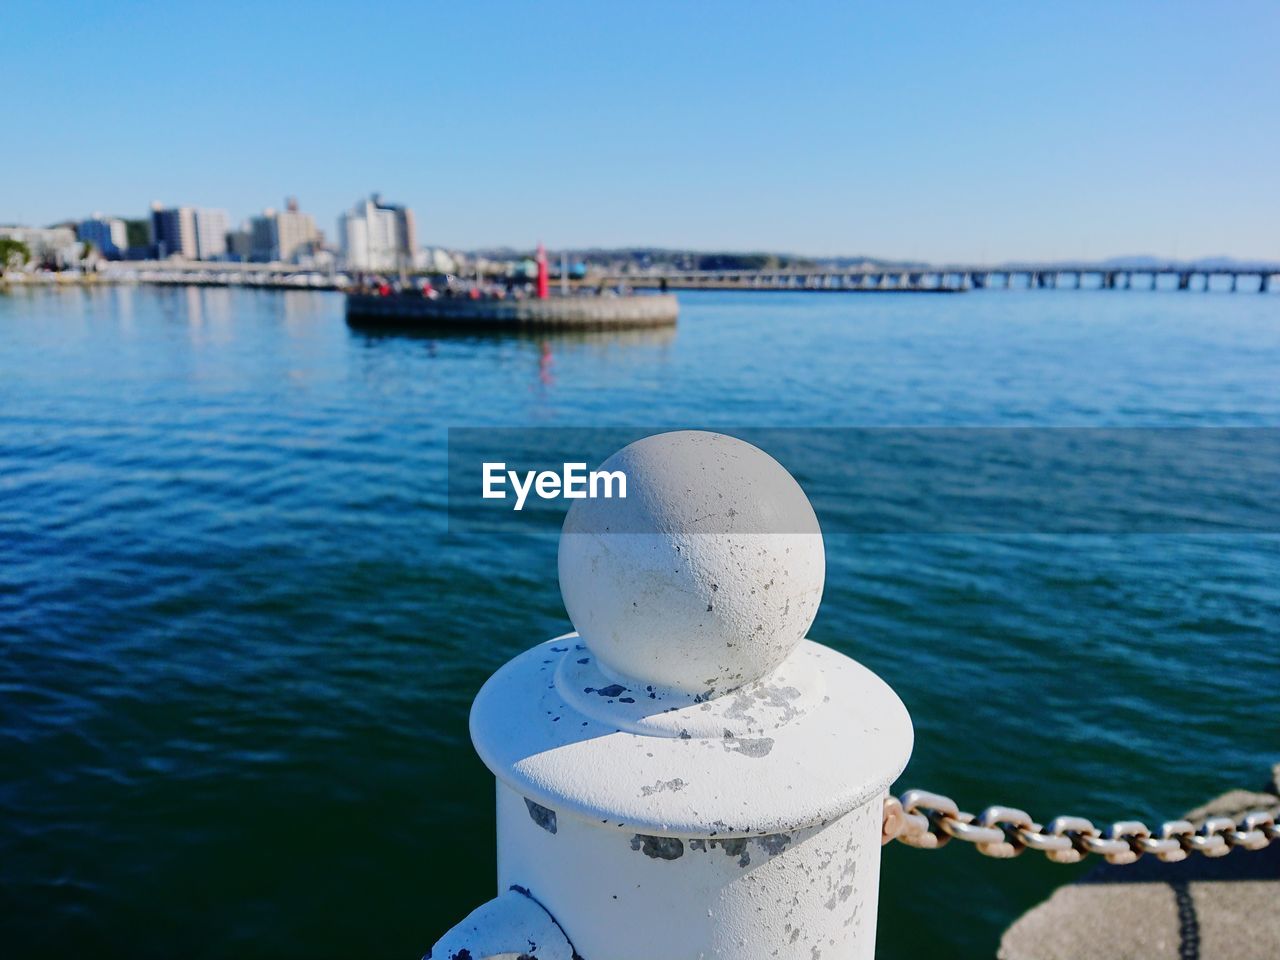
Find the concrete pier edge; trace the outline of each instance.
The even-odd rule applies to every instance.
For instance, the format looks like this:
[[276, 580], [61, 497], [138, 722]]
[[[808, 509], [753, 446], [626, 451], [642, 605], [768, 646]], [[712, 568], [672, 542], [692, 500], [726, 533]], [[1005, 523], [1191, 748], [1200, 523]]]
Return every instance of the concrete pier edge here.
[[[1236, 850], [1218, 859], [1195, 857], [1176, 863], [1164, 863], [1150, 856], [1130, 865], [1118, 866], [1102, 863], [1076, 882], [1065, 885], [1016, 920], [1003, 935], [997, 955], [1000, 960], [1187, 960], [1273, 960], [1280, 955], [1280, 915], [1274, 907], [1280, 900], [1280, 844], [1257, 851]], [[1280, 810], [1280, 762], [1273, 767], [1270, 782], [1262, 791], [1233, 789], [1184, 814], [1197, 825], [1212, 816], [1237, 817], [1256, 809]]]

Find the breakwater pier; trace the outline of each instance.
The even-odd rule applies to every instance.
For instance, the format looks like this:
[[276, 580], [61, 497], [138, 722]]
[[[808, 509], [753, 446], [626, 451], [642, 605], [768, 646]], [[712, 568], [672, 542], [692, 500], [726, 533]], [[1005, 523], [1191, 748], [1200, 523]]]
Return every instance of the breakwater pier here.
[[1193, 267], [1177, 264], [1136, 267], [1112, 267], [1086, 264], [1050, 265], [1022, 264], [996, 267], [964, 265], [950, 265], [912, 269], [862, 268], [835, 270], [825, 268], [746, 271], [691, 271], [606, 274], [606, 282], [624, 282], [634, 288], [810, 291], [950, 293], [973, 289], [1159, 289], [1270, 293], [1278, 268]]

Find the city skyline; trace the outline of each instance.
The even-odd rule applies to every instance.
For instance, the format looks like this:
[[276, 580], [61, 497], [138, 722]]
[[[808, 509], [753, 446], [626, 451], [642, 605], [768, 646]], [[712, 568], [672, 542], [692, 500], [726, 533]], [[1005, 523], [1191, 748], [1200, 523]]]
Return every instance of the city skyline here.
[[[1280, 78], [1271, 47], [1280, 19], [1275, 6], [1244, 1], [1215, 9], [1143, 2], [1117, 9], [1090, 3], [1052, 9], [810, 6], [803, 8], [656, 5], [642, 10], [492, 5], [468, 9], [390, 4], [375, 18], [349, 4], [310, 4], [305, 24], [287, 9], [252, 10], [250, 32], [231, 7], [173, 10], [148, 4], [79, 5], [64, 17], [15, 19], [0, 39], [0, 53], [18, 76], [40, 76], [38, 109], [24, 110], [16, 129], [41, 152], [10, 150], [0, 157], [0, 200], [0, 221], [39, 225], [103, 214], [144, 218], [152, 201], [231, 211], [232, 226], [294, 195], [329, 237], [354, 198], [378, 191], [417, 211], [419, 244], [457, 249], [530, 246], [541, 238], [552, 248], [623, 247], [781, 251], [810, 256], [859, 255], [936, 262], [1101, 260], [1118, 254], [1280, 260], [1280, 119], [1268, 104]], [[183, 77], [163, 79], [127, 66], [173, 37], [192, 37]], [[101, 83], [70, 67], [104, 49], [126, 65]]]

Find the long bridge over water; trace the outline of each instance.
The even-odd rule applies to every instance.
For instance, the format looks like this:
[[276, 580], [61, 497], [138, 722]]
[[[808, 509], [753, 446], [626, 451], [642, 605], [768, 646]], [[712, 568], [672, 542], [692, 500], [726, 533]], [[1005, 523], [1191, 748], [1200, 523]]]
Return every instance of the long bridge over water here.
[[[949, 265], [907, 268], [861, 266], [842, 269], [820, 268], [741, 271], [609, 271], [570, 282], [574, 288], [623, 284], [641, 289], [952, 293], [976, 289], [1128, 289], [1270, 293], [1280, 267], [1190, 267], [1184, 264], [1124, 267], [1089, 264], [1021, 264], [996, 266]], [[351, 282], [347, 274], [330, 270], [325, 272], [279, 263], [168, 262], [110, 263], [97, 277], [106, 281], [185, 285], [245, 286], [282, 288], [341, 289]]]
[[904, 269], [869, 267], [845, 269], [802, 269], [739, 271], [676, 271], [636, 273], [616, 272], [607, 274], [606, 282], [627, 284], [635, 288], [848, 291], [956, 292], [972, 289], [1151, 289], [1245, 291], [1270, 292], [1273, 277], [1280, 273], [1279, 268], [1193, 267], [1182, 265], [1119, 267], [1092, 265], [1040, 265], [1028, 264], [995, 267], [956, 265]]

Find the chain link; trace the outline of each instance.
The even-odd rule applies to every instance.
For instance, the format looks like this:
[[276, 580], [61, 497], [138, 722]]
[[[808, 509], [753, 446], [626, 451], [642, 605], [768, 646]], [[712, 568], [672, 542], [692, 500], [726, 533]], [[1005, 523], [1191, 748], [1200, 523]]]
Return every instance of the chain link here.
[[975, 845], [980, 853], [995, 858], [1014, 858], [1028, 849], [1041, 852], [1054, 863], [1075, 863], [1089, 854], [1101, 855], [1111, 864], [1129, 864], [1148, 853], [1165, 862], [1177, 862], [1196, 852], [1208, 857], [1222, 857], [1236, 848], [1258, 850], [1280, 839], [1276, 821], [1280, 808], [1248, 812], [1237, 821], [1227, 817], [1208, 817], [1198, 829], [1188, 820], [1165, 821], [1155, 833], [1139, 820], [1120, 821], [1101, 829], [1085, 818], [1060, 816], [1045, 825], [1035, 823], [1027, 812], [1012, 807], [990, 806], [977, 816], [959, 810], [954, 799], [914, 788], [898, 798], [885, 799], [882, 845], [894, 839], [914, 847], [937, 850], [955, 838]]

